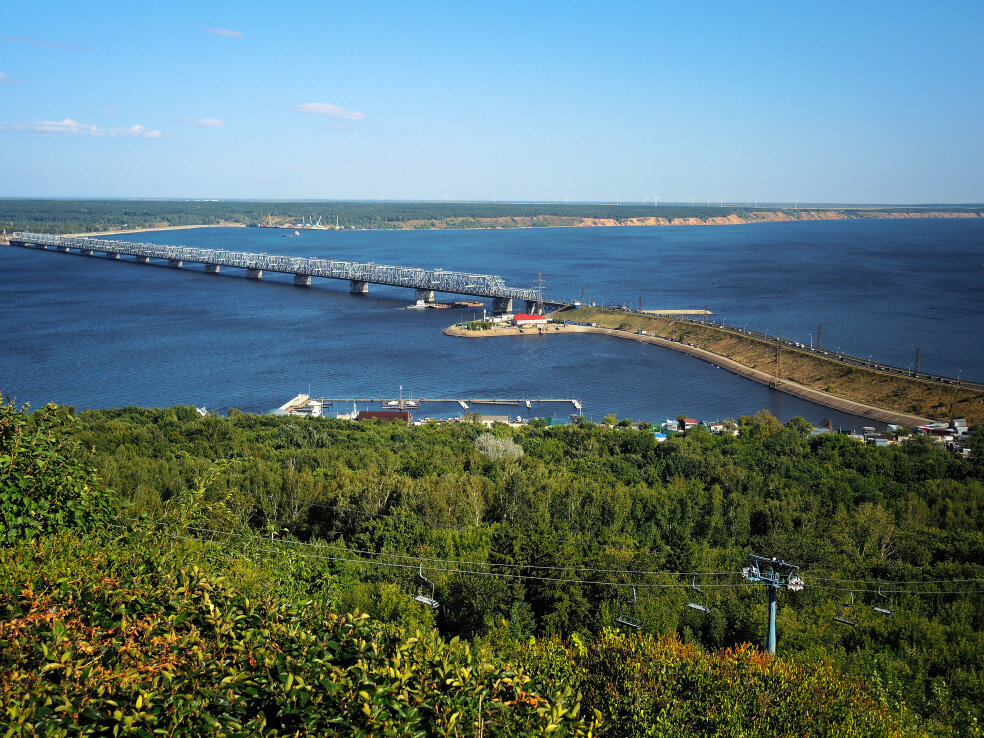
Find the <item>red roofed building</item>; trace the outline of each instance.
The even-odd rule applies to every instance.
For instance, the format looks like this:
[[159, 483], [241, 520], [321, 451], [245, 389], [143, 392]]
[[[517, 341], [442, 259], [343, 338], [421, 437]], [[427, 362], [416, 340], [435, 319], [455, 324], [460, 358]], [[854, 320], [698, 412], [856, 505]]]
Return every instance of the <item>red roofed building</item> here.
[[546, 317], [528, 314], [518, 313], [513, 316], [513, 323], [518, 326], [525, 326], [529, 325], [533, 326], [538, 325], [546, 325], [548, 321], [547, 321]]

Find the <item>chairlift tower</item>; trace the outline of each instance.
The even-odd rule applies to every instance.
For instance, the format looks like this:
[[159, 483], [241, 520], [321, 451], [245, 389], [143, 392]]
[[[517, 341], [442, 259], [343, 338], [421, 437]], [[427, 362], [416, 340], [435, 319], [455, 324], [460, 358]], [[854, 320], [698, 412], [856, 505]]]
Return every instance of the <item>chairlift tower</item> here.
[[776, 629], [777, 591], [781, 586], [793, 592], [803, 590], [804, 583], [798, 574], [799, 567], [774, 557], [764, 557], [750, 554], [751, 564], [743, 568], [742, 573], [743, 577], [751, 582], [766, 584], [768, 588], [769, 601], [767, 615], [766, 647], [770, 655], [776, 655]]

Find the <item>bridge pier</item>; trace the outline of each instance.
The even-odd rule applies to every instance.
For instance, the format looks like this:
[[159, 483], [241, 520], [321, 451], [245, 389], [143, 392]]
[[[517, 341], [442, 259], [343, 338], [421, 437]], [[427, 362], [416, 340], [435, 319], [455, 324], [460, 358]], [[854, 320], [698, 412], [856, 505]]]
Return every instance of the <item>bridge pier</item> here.
[[504, 298], [498, 297], [493, 299], [492, 309], [494, 314], [509, 313], [513, 313], [513, 302], [512, 298]]
[[435, 291], [427, 289], [415, 289], [415, 299], [424, 301], [426, 303], [435, 303]]
[[87, 256], [92, 256], [94, 252], [90, 249], [83, 248], [79, 250], [80, 255]]
[[106, 252], [105, 255], [107, 259], [115, 260], [119, 260], [120, 258], [120, 254], [115, 252]]
[[179, 259], [168, 259], [168, 267], [175, 268], [179, 269], [183, 268], [183, 261]]
[[351, 280], [350, 283], [350, 294], [357, 294], [361, 295], [368, 294], [369, 290], [367, 281]]
[[543, 308], [538, 306], [537, 301], [533, 301], [527, 300], [525, 303], [526, 313], [534, 315], [543, 315]]
[[138, 255], [135, 257], [136, 263], [143, 264], [150, 264], [150, 256]]
[[257, 280], [262, 280], [263, 271], [261, 269], [247, 268], [247, 278]]
[[311, 286], [312, 281], [310, 275], [298, 274], [294, 274], [293, 280], [294, 286]]
[[216, 264], [205, 264], [205, 273], [216, 274], [220, 273], [220, 265]]
[[59, 252], [68, 253], [70, 249], [69, 248], [68, 246], [62, 246], [60, 245], [56, 247]]

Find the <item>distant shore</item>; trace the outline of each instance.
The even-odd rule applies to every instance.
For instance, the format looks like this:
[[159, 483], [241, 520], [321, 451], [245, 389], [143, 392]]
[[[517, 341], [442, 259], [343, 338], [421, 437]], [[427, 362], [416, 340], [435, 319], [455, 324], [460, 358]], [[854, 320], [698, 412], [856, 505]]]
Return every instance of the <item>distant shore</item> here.
[[977, 219], [984, 216], [976, 211], [942, 211], [938, 210], [916, 211], [901, 210], [889, 211], [857, 209], [846, 212], [839, 210], [810, 209], [806, 210], [773, 210], [749, 211], [742, 215], [734, 213], [724, 216], [690, 217], [675, 217], [667, 218], [656, 215], [649, 217], [607, 218], [547, 215], [529, 216], [477, 218], [448, 218], [441, 220], [409, 220], [391, 223], [390, 230], [456, 230], [569, 227], [665, 227], [754, 224], [758, 223], [812, 221], [877, 219]]
[[241, 227], [246, 227], [245, 224], [228, 222], [230, 223], [190, 225], [163, 226], [116, 230], [65, 234], [63, 235], [78, 237], [90, 237], [136, 233], [208, 228]]
[[[754, 224], [759, 223], [813, 221], [927, 219], [981, 219], [984, 214], [974, 211], [928, 210], [924, 211], [900, 210], [846, 209], [836, 210], [813, 209], [795, 210], [752, 210], [740, 215], [735, 213], [719, 216], [675, 217], [662, 217], [655, 215], [647, 217], [608, 218], [549, 215], [487, 217], [477, 218], [451, 217], [440, 219], [413, 219], [401, 221], [391, 221], [377, 228], [343, 228], [339, 230], [489, 230], [527, 228], [643, 227], [674, 227]], [[163, 226], [75, 233], [66, 235], [85, 237], [204, 228], [247, 227], [245, 223], [229, 221], [217, 224]], [[275, 224], [274, 228], [306, 230], [318, 230], [295, 225]]]

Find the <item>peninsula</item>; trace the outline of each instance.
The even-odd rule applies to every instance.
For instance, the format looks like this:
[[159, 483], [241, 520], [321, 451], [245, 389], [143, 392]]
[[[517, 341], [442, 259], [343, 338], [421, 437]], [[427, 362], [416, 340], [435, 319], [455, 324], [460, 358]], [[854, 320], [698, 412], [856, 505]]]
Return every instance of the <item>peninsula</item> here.
[[984, 422], [984, 392], [977, 386], [952, 385], [856, 365], [839, 359], [836, 354], [826, 355], [784, 346], [779, 350], [776, 343], [726, 327], [672, 318], [599, 308], [583, 307], [559, 311], [548, 317], [567, 323], [546, 325], [542, 329], [505, 327], [474, 331], [454, 326], [444, 329], [445, 334], [459, 337], [528, 336], [590, 332], [655, 344], [689, 354], [751, 380], [824, 406], [879, 421], [913, 426], [944, 418], [963, 417], [975, 425]]

